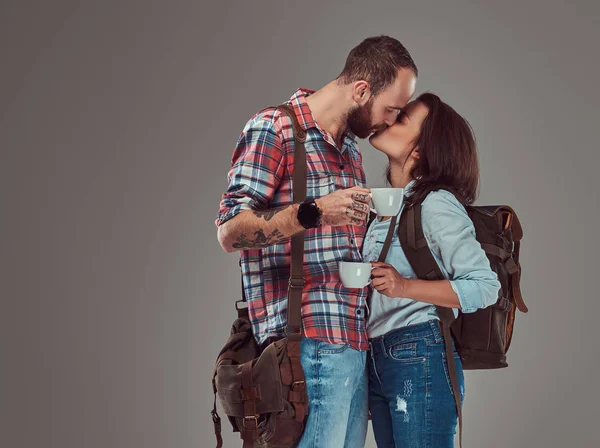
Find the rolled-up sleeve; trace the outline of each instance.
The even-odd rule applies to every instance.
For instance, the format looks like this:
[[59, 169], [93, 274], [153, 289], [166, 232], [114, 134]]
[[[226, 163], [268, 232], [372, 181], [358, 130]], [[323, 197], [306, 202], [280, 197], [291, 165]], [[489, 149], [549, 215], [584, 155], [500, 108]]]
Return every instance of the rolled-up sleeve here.
[[271, 200], [281, 181], [284, 169], [283, 154], [280, 134], [277, 129], [271, 112], [268, 116], [263, 112], [254, 117], [246, 124], [238, 140], [232, 159], [232, 166], [227, 176], [228, 186], [221, 200], [217, 218], [215, 223], [218, 227], [245, 210], [266, 208]]
[[477, 239], [474, 226], [464, 207], [451, 192], [440, 190], [431, 193], [422, 203], [422, 225], [424, 234], [432, 251], [439, 257], [444, 268], [448, 272], [451, 285], [458, 296], [462, 312], [469, 313], [496, 303], [500, 286], [497, 275], [491, 268], [489, 260]]

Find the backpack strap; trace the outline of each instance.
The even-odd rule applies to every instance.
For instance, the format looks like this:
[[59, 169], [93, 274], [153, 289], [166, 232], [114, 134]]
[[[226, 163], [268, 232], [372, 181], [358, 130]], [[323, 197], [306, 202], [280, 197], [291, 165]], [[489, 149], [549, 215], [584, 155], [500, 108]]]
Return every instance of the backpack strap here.
[[[293, 333], [301, 334], [301, 304], [302, 290], [306, 283], [304, 276], [304, 232], [291, 237], [291, 262], [288, 295], [288, 310], [286, 334]], [[294, 110], [289, 104], [284, 103], [278, 106], [273, 106], [263, 110], [275, 108], [289, 117], [292, 123], [294, 142], [294, 171], [292, 175], [293, 183], [293, 203], [299, 203], [306, 199], [306, 175], [307, 171], [305, 142], [306, 138], [306, 132], [299, 123]], [[247, 304], [247, 300], [242, 279], [242, 299], [235, 302], [239, 317], [248, 317], [247, 308], [238, 307], [239, 303]], [[241, 268], [241, 258], [239, 264]]]
[[[288, 305], [286, 335], [289, 336], [293, 334], [295, 339], [299, 341], [301, 333], [301, 311], [302, 291], [306, 283], [304, 275], [304, 232], [292, 236], [291, 241], [291, 264], [288, 294]], [[302, 203], [306, 198], [306, 184], [307, 170], [305, 140], [307, 134], [298, 121], [294, 109], [289, 104], [281, 104], [276, 108], [288, 115], [293, 124], [294, 144], [294, 165], [292, 177], [293, 181], [293, 203]]]
[[[384, 263], [386, 259], [390, 248], [393, 237], [393, 233], [396, 225], [397, 220], [397, 216], [393, 216], [390, 221], [390, 226], [383, 246], [377, 261]], [[371, 300], [372, 294], [368, 294], [366, 301], [367, 303], [367, 312], [370, 313], [371, 305]], [[373, 215], [369, 222], [369, 226], [374, 219]], [[371, 419], [370, 412], [369, 414], [369, 419]], [[373, 213], [371, 211], [371, 216]]]
[[[304, 232], [291, 236], [291, 260], [288, 297], [287, 324], [285, 330], [287, 341], [287, 354], [290, 360], [290, 364], [293, 381], [291, 394], [295, 395], [290, 400], [295, 407], [297, 419], [301, 421], [306, 413], [304, 399], [300, 400], [295, 396], [302, 396], [305, 387], [304, 376], [300, 359], [300, 341], [302, 334], [302, 320], [301, 316], [302, 294], [306, 281], [304, 274]], [[299, 123], [293, 107], [287, 104], [281, 104], [275, 108], [287, 115], [292, 121], [294, 141], [294, 169], [292, 174], [293, 186], [293, 203], [302, 203], [306, 197], [306, 184], [307, 170], [305, 141], [306, 137], [306, 132]], [[254, 387], [252, 378], [251, 363], [246, 363], [242, 374], [243, 390], [247, 394], [243, 397], [245, 414], [243, 426], [240, 431], [243, 442], [243, 448], [252, 448], [258, 436], [257, 428], [258, 422], [256, 415], [256, 402], [259, 398]], [[213, 390], [215, 397], [213, 405], [212, 415], [215, 433], [217, 440], [217, 448], [221, 448], [223, 443], [221, 435], [221, 420], [216, 408], [216, 397], [217, 391], [215, 382], [216, 368], [213, 377]], [[236, 308], [238, 312], [238, 317], [248, 317], [248, 307], [243, 308], [237, 305], [241, 303], [247, 304], [247, 300], [242, 279], [242, 300], [236, 301]]]
[[[422, 229], [421, 210], [422, 201], [418, 203], [406, 203], [403, 213], [401, 213], [398, 234], [403, 250], [408, 260], [419, 279], [428, 280], [446, 280], [443, 275], [428, 245]], [[454, 394], [459, 423], [459, 435], [460, 447], [462, 448], [462, 410], [456, 364], [454, 358], [452, 346], [452, 338], [450, 327], [455, 318], [451, 308], [436, 306], [436, 310], [440, 316], [442, 332], [444, 337], [446, 357], [450, 379]]]
[[[306, 386], [304, 373], [301, 363], [300, 341], [302, 336], [302, 318], [301, 313], [303, 289], [307, 283], [304, 274], [304, 253], [305, 233], [301, 232], [291, 237], [291, 263], [288, 293], [287, 323], [285, 331], [287, 340], [287, 354], [289, 358], [293, 382], [290, 394], [290, 400], [295, 409], [297, 422], [301, 422], [306, 414], [308, 403], [304, 403], [303, 395]], [[306, 198], [307, 168], [305, 143], [307, 134], [298, 121], [295, 110], [288, 104], [281, 104], [276, 108], [288, 115], [292, 122], [294, 139], [294, 164], [292, 176], [293, 186], [293, 203], [302, 203]]]
[[523, 236], [523, 230], [519, 219], [515, 211], [510, 207], [504, 206], [510, 213], [506, 225], [511, 227], [514, 244], [513, 257], [508, 259], [506, 263], [508, 271], [511, 275], [513, 297], [518, 308], [521, 312], [526, 313], [528, 312], [528, 308], [524, 302], [520, 286], [521, 268], [519, 256], [520, 254], [520, 242]]
[[221, 419], [217, 411], [217, 406], [216, 402], [217, 392], [216, 381], [217, 369], [216, 366], [213, 373], [212, 384], [214, 397], [213, 404], [213, 409], [211, 410], [211, 414], [213, 422], [214, 430], [217, 441], [217, 448], [222, 448], [223, 444], [223, 440], [221, 434], [222, 427], [221, 426]]
[[391, 243], [393, 239], [393, 233], [396, 227], [397, 216], [393, 216], [390, 221], [390, 226], [388, 230], [387, 236], [379, 256], [378, 261], [384, 263], [387, 257]]
[[513, 298], [518, 309], [524, 313], [528, 313], [528, 308], [524, 302], [520, 286], [521, 271], [521, 267], [519, 259], [520, 249], [520, 242], [523, 236], [522, 226], [518, 217], [512, 208], [506, 205], [496, 206], [491, 207], [491, 214], [497, 215], [504, 232], [510, 231], [512, 234], [512, 239], [514, 243], [514, 247], [511, 254], [495, 244], [480, 243], [487, 254], [493, 255], [499, 258], [503, 261], [510, 276]]
[[375, 219], [377, 215], [374, 211], [370, 211], [367, 223], [367, 229], [369, 228], [371, 224]]
[[515, 246], [514, 251], [516, 258], [509, 258], [506, 263], [507, 263], [508, 271], [511, 275], [513, 297], [518, 308], [521, 312], [526, 313], [529, 311], [523, 300], [520, 286], [521, 270], [521, 266], [518, 257], [520, 246], [520, 241], [515, 241]]

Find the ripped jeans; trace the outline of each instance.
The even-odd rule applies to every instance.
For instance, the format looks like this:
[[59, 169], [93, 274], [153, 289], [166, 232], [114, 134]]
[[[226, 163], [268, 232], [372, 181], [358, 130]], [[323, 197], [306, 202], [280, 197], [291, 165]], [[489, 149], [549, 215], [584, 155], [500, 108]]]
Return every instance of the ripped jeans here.
[[[457, 411], [447, 366], [443, 335], [436, 319], [427, 322], [394, 330], [384, 335], [370, 340], [369, 361], [369, 403], [374, 434], [378, 448], [398, 447], [407, 448], [453, 448], [457, 422]], [[457, 365], [461, 402], [464, 398], [464, 377], [461, 360], [455, 349], [454, 358]]]

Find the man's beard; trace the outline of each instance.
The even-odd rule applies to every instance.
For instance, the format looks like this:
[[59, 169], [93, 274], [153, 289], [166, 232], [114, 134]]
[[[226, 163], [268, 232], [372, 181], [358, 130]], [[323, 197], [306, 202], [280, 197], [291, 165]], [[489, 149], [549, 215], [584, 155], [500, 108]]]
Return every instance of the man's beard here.
[[372, 110], [373, 98], [371, 98], [365, 105], [356, 107], [356, 108], [349, 112], [347, 120], [347, 126], [349, 130], [359, 138], [366, 139], [372, 133], [385, 127], [384, 125], [376, 127], [373, 126], [372, 119]]

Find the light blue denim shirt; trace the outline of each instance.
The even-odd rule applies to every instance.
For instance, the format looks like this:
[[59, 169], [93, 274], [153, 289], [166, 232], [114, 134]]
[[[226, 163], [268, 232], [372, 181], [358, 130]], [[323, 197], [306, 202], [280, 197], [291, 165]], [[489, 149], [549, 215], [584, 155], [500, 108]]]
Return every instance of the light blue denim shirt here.
[[[500, 287], [496, 273], [491, 269], [489, 261], [475, 235], [475, 228], [464, 207], [453, 194], [445, 190], [439, 190], [430, 193], [422, 203], [422, 224], [424, 235], [444, 277], [450, 280], [450, 284], [458, 296], [462, 312], [469, 313], [496, 303]], [[405, 298], [390, 298], [373, 289], [367, 321], [367, 331], [370, 338], [381, 336], [395, 329], [439, 318], [434, 305]], [[378, 216], [368, 229], [363, 248], [363, 258], [365, 262], [377, 261], [385, 240], [391, 220], [382, 221]], [[402, 249], [396, 230], [385, 262], [393, 265], [402, 277], [411, 279], [417, 277]], [[405, 187], [405, 195], [409, 194], [413, 181]], [[456, 316], [459, 310], [453, 309]], [[402, 206], [399, 215], [404, 211]]]

